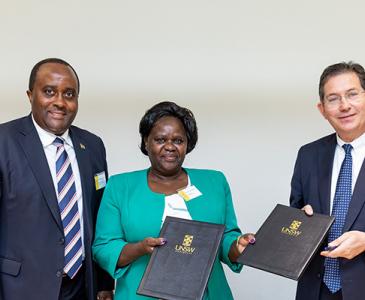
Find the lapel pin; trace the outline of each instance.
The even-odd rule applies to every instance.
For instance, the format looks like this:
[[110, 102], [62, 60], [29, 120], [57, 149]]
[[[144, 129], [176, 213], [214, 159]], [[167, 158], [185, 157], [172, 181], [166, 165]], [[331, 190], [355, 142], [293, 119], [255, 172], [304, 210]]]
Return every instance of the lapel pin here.
[[81, 143], [80, 144], [80, 148], [82, 149], [86, 149], [85, 145]]

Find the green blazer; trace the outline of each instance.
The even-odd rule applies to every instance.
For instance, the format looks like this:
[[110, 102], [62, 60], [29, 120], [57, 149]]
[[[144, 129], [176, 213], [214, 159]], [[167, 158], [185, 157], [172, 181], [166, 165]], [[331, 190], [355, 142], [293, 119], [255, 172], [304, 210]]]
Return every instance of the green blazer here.
[[[117, 300], [151, 299], [153, 298], [137, 295], [136, 291], [150, 257], [146, 255], [139, 258], [132, 263], [122, 268], [117, 267], [117, 262], [122, 249], [126, 244], [140, 241], [147, 237], [158, 237], [161, 228], [165, 202], [165, 195], [156, 193], [150, 190], [147, 179], [148, 169], [112, 176], [108, 181], [98, 213], [93, 251], [94, 258], [99, 265], [107, 271], [117, 280], [115, 298]], [[218, 256], [214, 264], [205, 294], [204, 299], [211, 300], [234, 299], [226, 279], [221, 262], [225, 263], [231, 269], [235, 272], [240, 272], [242, 265], [230, 262], [228, 255], [231, 245], [241, 233], [237, 225], [229, 186], [223, 173], [211, 170], [189, 169], [184, 169], [190, 177], [191, 182], [203, 195], [186, 202], [188, 210], [193, 220], [224, 224], [226, 228]]]

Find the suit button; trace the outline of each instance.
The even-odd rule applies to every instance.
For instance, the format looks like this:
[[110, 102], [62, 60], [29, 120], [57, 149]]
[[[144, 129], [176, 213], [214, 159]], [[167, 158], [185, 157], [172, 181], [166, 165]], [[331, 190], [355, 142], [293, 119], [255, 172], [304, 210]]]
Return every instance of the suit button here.
[[321, 273], [317, 273], [317, 278], [321, 278]]
[[62, 272], [61, 271], [57, 271], [56, 274], [57, 277], [61, 277], [62, 276]]
[[62, 246], [65, 242], [65, 239], [64, 238], [60, 238], [59, 241], [59, 242]]

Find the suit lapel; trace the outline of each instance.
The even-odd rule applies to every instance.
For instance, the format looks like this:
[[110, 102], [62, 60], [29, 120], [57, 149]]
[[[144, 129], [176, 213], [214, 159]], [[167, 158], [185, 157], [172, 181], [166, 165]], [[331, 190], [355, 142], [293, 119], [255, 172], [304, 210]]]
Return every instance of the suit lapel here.
[[353, 193], [351, 201], [348, 210], [344, 226], [343, 231], [344, 232], [348, 231], [354, 222], [356, 218], [362, 209], [363, 206], [365, 201], [365, 187], [364, 183], [365, 177], [365, 170], [364, 161], [363, 163], [359, 173], [357, 180], [355, 184]]
[[318, 158], [318, 165], [317, 163], [319, 178], [319, 195], [320, 199], [321, 213], [329, 215], [330, 213], [330, 198], [331, 184], [332, 174], [333, 162], [336, 146], [336, 135], [334, 134], [329, 137], [329, 139], [324, 141], [325, 144], [324, 147], [319, 147]]
[[90, 222], [92, 219], [91, 205], [90, 200], [91, 198], [93, 185], [90, 182], [90, 178], [93, 178], [92, 170], [90, 162], [90, 156], [88, 146], [82, 139], [75, 127], [70, 127], [70, 136], [72, 140], [76, 157], [78, 164], [80, 174], [80, 178], [82, 190], [83, 208], [83, 218], [84, 228], [85, 234], [91, 235], [92, 229]]
[[29, 118], [24, 119], [23, 125], [20, 130], [19, 142], [23, 150], [34, 175], [42, 192], [44, 198], [50, 210], [53, 217], [60, 229], [63, 231], [57, 198], [52, 178], [46, 156], [39, 137], [37, 132], [32, 121], [31, 116], [27, 117]]

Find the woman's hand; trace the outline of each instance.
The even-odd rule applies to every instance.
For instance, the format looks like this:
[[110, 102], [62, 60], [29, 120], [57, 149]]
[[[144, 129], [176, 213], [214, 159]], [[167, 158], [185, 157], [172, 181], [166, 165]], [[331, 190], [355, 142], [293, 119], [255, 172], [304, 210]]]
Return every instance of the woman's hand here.
[[248, 244], [254, 244], [255, 242], [255, 237], [253, 233], [245, 233], [247, 234], [240, 235], [237, 239], [237, 240], [232, 243], [228, 256], [231, 262], [236, 262], [241, 253], [242, 253]]
[[156, 238], [148, 237], [137, 243], [129, 243], [123, 247], [118, 260], [118, 267], [123, 267], [131, 263], [140, 257], [147, 254], [151, 254], [156, 246], [161, 246], [163, 245], [168, 241], [164, 238]]
[[236, 244], [237, 250], [239, 251], [240, 255], [244, 250], [248, 244], [254, 244], [256, 240], [255, 241], [255, 237], [253, 233], [247, 233], [245, 234], [240, 236], [237, 240]]
[[166, 239], [164, 238], [156, 238], [148, 237], [146, 238], [140, 242], [141, 252], [141, 253], [146, 254], [151, 254], [156, 246], [160, 246], [165, 244], [166, 243]]

